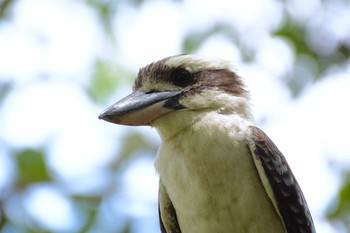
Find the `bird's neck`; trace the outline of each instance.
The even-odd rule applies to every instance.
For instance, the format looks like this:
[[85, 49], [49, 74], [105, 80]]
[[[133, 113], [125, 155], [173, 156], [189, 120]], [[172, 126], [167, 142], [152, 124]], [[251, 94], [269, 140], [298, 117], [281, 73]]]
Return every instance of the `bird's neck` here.
[[227, 119], [240, 119], [243, 121], [247, 121], [251, 122], [252, 120], [250, 109], [247, 102], [243, 101], [240, 103], [231, 103], [227, 106], [222, 106], [218, 108], [206, 108], [195, 110], [187, 109], [175, 111], [168, 114], [164, 116], [152, 123], [152, 124], [157, 130], [163, 142], [171, 140], [179, 135], [181, 135], [195, 131], [201, 129], [205, 129], [207, 125], [218, 124], [224, 124]]

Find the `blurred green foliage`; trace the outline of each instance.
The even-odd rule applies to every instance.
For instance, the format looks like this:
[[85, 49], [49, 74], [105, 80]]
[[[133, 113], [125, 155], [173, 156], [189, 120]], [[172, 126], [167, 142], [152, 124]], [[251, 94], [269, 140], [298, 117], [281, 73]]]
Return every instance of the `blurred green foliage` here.
[[18, 169], [19, 176], [18, 176], [16, 185], [18, 188], [25, 187], [33, 183], [39, 182], [50, 181], [51, 178], [48, 172], [48, 169], [46, 165], [44, 152], [45, 151], [41, 150], [26, 149], [15, 153], [16, 155], [16, 161]]
[[0, 2], [0, 19], [2, 18], [6, 18], [8, 11], [10, 7], [15, 1], [13, 0], [4, 0]]
[[12, 83], [8, 81], [2, 82], [0, 80], [0, 107], [2, 103], [2, 102], [9, 92], [11, 91]]
[[338, 193], [338, 195], [335, 201], [330, 209], [328, 213], [328, 219], [336, 224], [339, 224], [346, 227], [349, 231], [347, 232], [350, 232], [350, 174], [348, 171], [344, 176], [344, 181]]
[[91, 81], [87, 89], [87, 91], [92, 100], [96, 102], [103, 102], [107, 100], [113, 93], [117, 89], [121, 79], [115, 78], [120, 76], [124, 77], [128, 76], [124, 72], [117, 68], [116, 64], [111, 61], [98, 59], [95, 63], [94, 71], [91, 77]]
[[336, 64], [342, 65], [350, 56], [350, 48], [349, 44], [341, 42], [333, 52], [328, 54], [314, 49], [310, 47], [310, 43], [307, 39], [308, 35], [308, 29], [306, 25], [299, 22], [292, 18], [287, 15], [283, 25], [277, 29], [274, 33], [274, 35], [283, 38], [288, 41], [293, 48], [297, 59], [297, 63], [299, 57], [309, 57], [311, 61], [316, 64], [316, 69], [311, 65], [306, 65], [302, 68], [309, 70], [309, 74], [313, 74], [311, 78], [313, 80], [309, 80], [305, 77], [301, 77], [299, 73], [293, 73], [291, 78], [289, 78], [287, 83], [292, 91], [293, 96], [297, 97], [303, 90], [303, 88], [308, 86], [308, 81], [314, 82], [318, 81], [321, 77], [325, 77], [322, 74], [328, 70], [332, 66]]
[[148, 141], [144, 135], [140, 135], [140, 134], [136, 132], [131, 131], [122, 139], [123, 143], [123, 144], [118, 155], [115, 160], [111, 163], [110, 164], [110, 168], [111, 166], [112, 170], [118, 171], [124, 167], [139, 155], [137, 152], [143, 151], [144, 154], [148, 154], [146, 153], [149, 152], [154, 155], [157, 149], [157, 146], [152, 144]]

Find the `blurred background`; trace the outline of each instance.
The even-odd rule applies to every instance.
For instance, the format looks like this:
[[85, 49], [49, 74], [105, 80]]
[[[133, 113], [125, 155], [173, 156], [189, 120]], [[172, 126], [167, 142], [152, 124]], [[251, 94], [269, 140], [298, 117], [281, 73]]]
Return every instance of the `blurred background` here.
[[286, 157], [305, 193], [318, 233], [350, 232], [350, 145], [349, 141], [350, 123], [350, 2], [346, 0], [248, 0], [244, 1], [232, 0], [203, 1], [199, 0], [74, 0], [0, 0], [0, 233], [42, 232], [108, 232], [159, 232], [157, 206], [158, 178], [152, 164], [160, 141], [155, 130], [148, 127], [130, 127], [113, 125], [97, 119], [100, 112], [130, 92], [139, 67], [167, 56], [184, 53], [192, 53], [231, 60], [252, 92], [252, 105], [256, 122], [274, 141]]

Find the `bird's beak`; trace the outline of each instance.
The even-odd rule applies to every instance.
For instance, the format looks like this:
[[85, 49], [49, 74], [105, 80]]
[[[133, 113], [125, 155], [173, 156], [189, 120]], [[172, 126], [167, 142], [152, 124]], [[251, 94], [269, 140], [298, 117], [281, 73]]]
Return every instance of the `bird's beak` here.
[[182, 91], [171, 91], [153, 92], [147, 93], [140, 91], [135, 91], [111, 106], [99, 115], [99, 118], [112, 123], [126, 125], [147, 125], [154, 120], [175, 109], [179, 109], [183, 108], [178, 102], [178, 98]]

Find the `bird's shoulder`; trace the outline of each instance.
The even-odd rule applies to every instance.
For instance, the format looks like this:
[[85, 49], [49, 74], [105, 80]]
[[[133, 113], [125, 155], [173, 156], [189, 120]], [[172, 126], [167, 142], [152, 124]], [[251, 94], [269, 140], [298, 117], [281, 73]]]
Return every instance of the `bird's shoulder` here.
[[164, 233], [170, 232], [173, 233], [181, 233], [180, 227], [178, 222], [177, 215], [175, 209], [161, 180], [160, 179], [159, 183], [158, 208], [160, 225], [161, 232]]
[[314, 233], [315, 231], [312, 218], [307, 205], [306, 201], [298, 183], [293, 174], [284, 156], [273, 142], [262, 130], [255, 126], [249, 126], [250, 136], [249, 145], [253, 158], [255, 164], [261, 180], [264, 186], [265, 190], [273, 204], [278, 214], [279, 214], [283, 221], [288, 233], [297, 232]]

